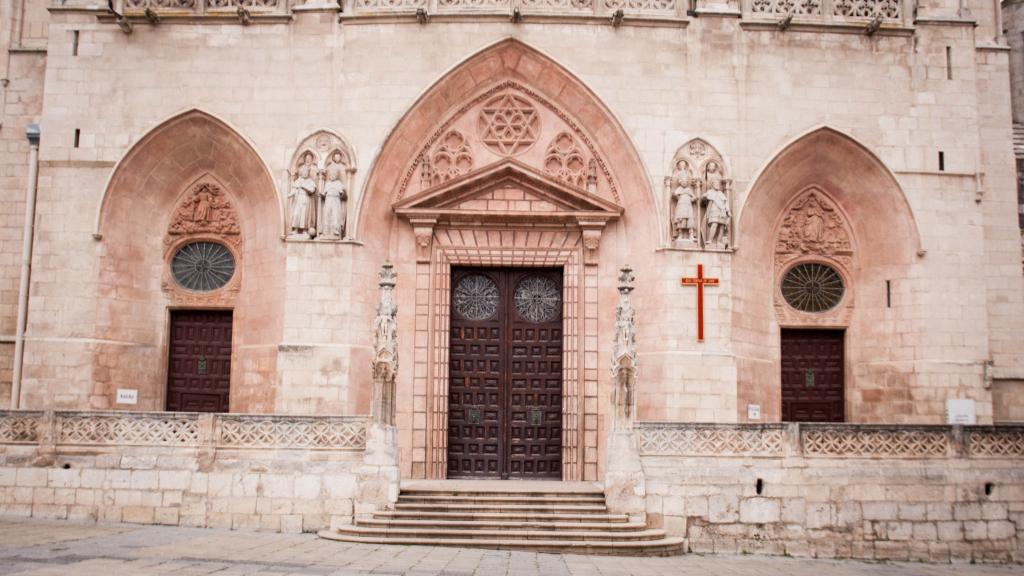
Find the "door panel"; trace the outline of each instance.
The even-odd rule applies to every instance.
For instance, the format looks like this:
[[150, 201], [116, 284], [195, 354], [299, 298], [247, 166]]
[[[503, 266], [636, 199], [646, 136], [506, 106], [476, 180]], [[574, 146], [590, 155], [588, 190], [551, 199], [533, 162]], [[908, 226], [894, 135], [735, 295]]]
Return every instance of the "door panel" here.
[[225, 412], [229, 411], [229, 396], [231, 367], [232, 311], [190, 310], [171, 310], [168, 373], [168, 383], [166, 409], [172, 411]]
[[840, 330], [810, 330], [782, 329], [782, 421], [815, 422], [844, 422], [844, 332]]
[[[453, 269], [450, 335], [448, 477], [505, 478], [561, 478], [562, 315], [561, 310], [561, 270], [491, 269]], [[515, 305], [518, 288], [520, 299], [519, 308]]]

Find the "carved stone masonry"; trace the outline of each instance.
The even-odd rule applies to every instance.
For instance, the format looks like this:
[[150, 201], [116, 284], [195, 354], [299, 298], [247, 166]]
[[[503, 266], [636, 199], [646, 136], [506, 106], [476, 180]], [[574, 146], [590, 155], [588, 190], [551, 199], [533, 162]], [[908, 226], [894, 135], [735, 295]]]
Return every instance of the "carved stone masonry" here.
[[732, 248], [732, 180], [726, 177], [725, 164], [720, 154], [702, 139], [695, 139], [680, 148], [674, 156], [671, 167], [671, 176], [665, 178], [665, 187], [670, 216], [669, 226], [671, 243], [674, 248], [695, 249], [728, 250]]
[[195, 185], [179, 204], [172, 217], [168, 227], [166, 244], [175, 243], [177, 238], [192, 235], [217, 235], [235, 246], [240, 238], [240, 230], [238, 217], [228, 197], [218, 185], [210, 182], [202, 182]]
[[396, 282], [396, 276], [392, 264], [385, 262], [379, 275], [380, 299], [374, 324], [374, 335], [372, 369], [373, 379], [373, 393], [372, 422], [386, 426], [393, 426], [395, 415], [395, 385], [397, 370], [397, 307], [393, 292]]
[[635, 324], [635, 311], [631, 302], [630, 294], [633, 289], [634, 276], [630, 267], [622, 267], [619, 277], [619, 301], [616, 312], [612, 365], [612, 373], [615, 384], [615, 396], [614, 401], [615, 409], [614, 430], [628, 430], [632, 428], [635, 415], [635, 390], [637, 363]]
[[286, 200], [286, 230], [288, 239], [299, 240], [319, 239], [337, 241], [346, 238], [349, 192], [352, 188], [352, 180], [355, 170], [354, 155], [350, 146], [336, 134], [323, 130], [306, 138], [297, 149], [290, 166], [284, 193]]
[[776, 258], [779, 264], [783, 264], [798, 257], [808, 255], [833, 257], [848, 266], [848, 258], [852, 253], [852, 245], [846, 223], [836, 205], [826, 196], [815, 190], [811, 190], [793, 204], [784, 217], [779, 227], [775, 245]]

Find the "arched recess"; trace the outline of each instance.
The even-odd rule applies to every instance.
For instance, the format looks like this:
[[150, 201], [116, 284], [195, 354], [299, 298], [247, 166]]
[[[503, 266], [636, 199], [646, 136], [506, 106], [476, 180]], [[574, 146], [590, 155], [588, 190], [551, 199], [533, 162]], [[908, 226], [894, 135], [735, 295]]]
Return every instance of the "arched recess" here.
[[[759, 172], [748, 193], [737, 219], [737, 245], [741, 247], [734, 256], [733, 337], [738, 366], [739, 417], [745, 420], [747, 403], [761, 404], [763, 419], [778, 420], [781, 416], [781, 375], [780, 328], [845, 328], [845, 420], [859, 422], [889, 420], [902, 409], [896, 400], [907, 400], [910, 381], [904, 362], [912, 352], [899, 344], [899, 332], [913, 332], [914, 316], [908, 304], [890, 307], [886, 280], [897, 284], [909, 278], [921, 248], [919, 232], [906, 197], [891, 171], [869, 150], [849, 136], [824, 126], [791, 141]], [[799, 198], [815, 192], [833, 202], [849, 227], [853, 251], [842, 271], [851, 288], [843, 312], [818, 317], [780, 312], [778, 283], [781, 275], [776, 244], [783, 220]], [[817, 258], [809, 252], [804, 259], [828, 261], [836, 256]]]
[[[139, 388], [139, 408], [163, 409], [167, 375], [169, 310], [173, 308], [233, 308], [233, 325], [230, 405], [232, 411], [264, 412], [273, 410], [276, 384], [276, 347], [280, 341], [284, 294], [285, 252], [279, 236], [281, 210], [273, 178], [262, 159], [246, 139], [220, 119], [199, 110], [190, 110], [163, 122], [140, 139], [119, 162], [107, 185], [97, 220], [96, 237], [100, 244], [99, 297], [97, 307], [96, 336], [99, 342], [94, 351], [95, 394], [109, 397], [128, 383]], [[236, 278], [229, 287], [236, 292], [229, 297], [222, 294], [194, 294], [183, 298], [181, 290], [168, 288], [169, 242], [178, 242], [173, 223], [192, 187], [212, 182], [231, 207], [241, 238], [232, 249], [237, 251]], [[198, 234], [196, 239], [205, 239], [210, 234]]]
[[[396, 404], [403, 477], [444, 477], [447, 418], [447, 303], [451, 266], [562, 267], [566, 302], [582, 301], [565, 315], [564, 378], [563, 478], [597, 480], [599, 472], [599, 412], [606, 411], [607, 370], [579, 369], [585, 361], [603, 367], [612, 362], [596, 326], [613, 323], [617, 269], [628, 261], [640, 269], [652, 259], [661, 241], [654, 192], [637, 150], [615, 115], [583, 82], [551, 58], [515, 39], [504, 39], [466, 58], [426, 89], [396, 124], [370, 169], [354, 218], [354, 237], [366, 246], [353, 266], [353, 285], [364, 287], [363, 301], [373, 301], [376, 272], [384, 260], [394, 261], [397, 274], [396, 296], [399, 303], [399, 366]], [[510, 143], [490, 139], [490, 110], [524, 110], [540, 119], [535, 138], [528, 142]], [[531, 213], [533, 206], [557, 207], [544, 217]]]

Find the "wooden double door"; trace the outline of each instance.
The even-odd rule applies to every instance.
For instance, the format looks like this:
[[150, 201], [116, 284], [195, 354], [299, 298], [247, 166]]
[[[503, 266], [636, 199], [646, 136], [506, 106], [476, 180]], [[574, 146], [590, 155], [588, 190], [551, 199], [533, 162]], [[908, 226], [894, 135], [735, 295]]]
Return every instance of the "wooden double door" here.
[[166, 407], [168, 411], [213, 412], [228, 412], [231, 366], [232, 332], [232, 312], [216, 310], [172, 310], [170, 317], [170, 328], [168, 379]]
[[560, 269], [521, 269], [455, 268], [452, 273], [450, 337], [447, 474], [448, 478], [480, 478], [561, 479], [563, 360], [562, 273]]
[[844, 334], [843, 330], [783, 329], [781, 333], [782, 361], [782, 420], [800, 422], [844, 422]]

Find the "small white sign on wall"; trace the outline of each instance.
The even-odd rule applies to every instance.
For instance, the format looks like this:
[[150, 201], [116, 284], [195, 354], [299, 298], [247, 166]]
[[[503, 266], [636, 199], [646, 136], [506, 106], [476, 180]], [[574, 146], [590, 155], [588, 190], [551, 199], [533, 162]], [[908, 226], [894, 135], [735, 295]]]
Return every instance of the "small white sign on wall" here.
[[116, 404], [126, 404], [135, 405], [138, 401], [138, 391], [135, 389], [117, 389]]
[[946, 410], [946, 419], [948, 424], [972, 425], [976, 424], [976, 408], [974, 399], [947, 399]]
[[759, 404], [748, 404], [747, 408], [748, 416], [748, 420], [761, 420], [761, 408]]

